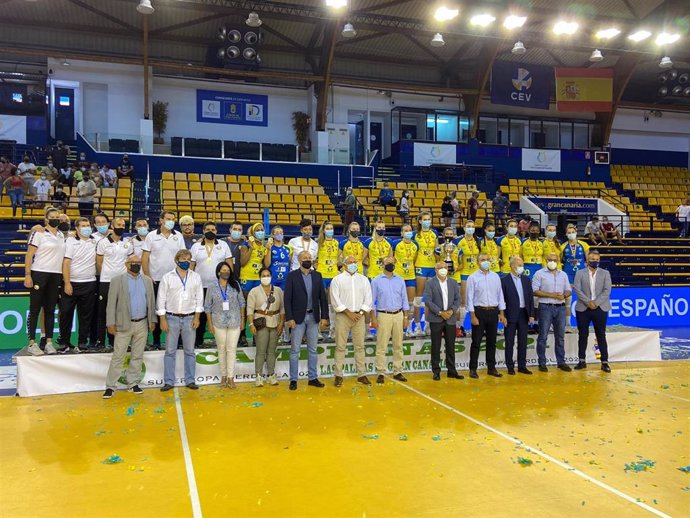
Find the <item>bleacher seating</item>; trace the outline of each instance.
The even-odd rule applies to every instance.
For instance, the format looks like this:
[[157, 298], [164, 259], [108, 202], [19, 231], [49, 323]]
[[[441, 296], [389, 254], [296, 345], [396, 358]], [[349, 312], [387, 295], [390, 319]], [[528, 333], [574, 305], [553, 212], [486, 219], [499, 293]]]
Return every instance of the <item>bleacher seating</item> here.
[[274, 224], [298, 224], [301, 217], [306, 217], [319, 222], [329, 219], [340, 221], [334, 205], [316, 179], [213, 174], [183, 173], [164, 172], [161, 181], [161, 207], [174, 210], [179, 214], [190, 214], [198, 223], [209, 220], [228, 222], [236, 219], [244, 223], [263, 221], [263, 210], [270, 209], [270, 221]]
[[690, 173], [687, 168], [661, 166], [657, 167], [633, 165], [612, 165], [611, 171], [612, 180], [622, 185], [623, 189], [634, 192], [636, 197], [644, 199], [651, 206], [657, 208], [665, 215], [671, 216], [675, 214], [678, 207], [686, 198], [690, 192]]

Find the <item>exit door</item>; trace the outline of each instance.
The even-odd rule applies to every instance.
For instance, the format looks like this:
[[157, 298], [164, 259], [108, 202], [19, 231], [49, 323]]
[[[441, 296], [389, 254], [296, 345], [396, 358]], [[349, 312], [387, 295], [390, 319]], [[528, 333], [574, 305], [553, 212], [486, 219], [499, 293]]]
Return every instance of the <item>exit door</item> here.
[[55, 140], [61, 140], [66, 143], [71, 143], [75, 141], [75, 112], [74, 99], [75, 101], [74, 89], [68, 88], [55, 88]]

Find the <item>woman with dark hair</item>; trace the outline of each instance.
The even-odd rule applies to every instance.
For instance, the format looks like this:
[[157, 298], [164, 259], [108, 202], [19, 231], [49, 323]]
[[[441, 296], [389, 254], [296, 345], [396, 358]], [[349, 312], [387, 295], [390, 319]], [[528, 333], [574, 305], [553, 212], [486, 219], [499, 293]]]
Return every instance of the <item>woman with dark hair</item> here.
[[452, 198], [449, 196], [445, 196], [442, 203], [441, 208], [444, 223], [444, 227], [451, 227], [453, 220], [454, 210], [451, 202]]
[[207, 318], [208, 329], [215, 337], [218, 353], [221, 375], [221, 387], [236, 388], [234, 381], [234, 373], [237, 345], [241, 331], [245, 324], [245, 303], [239, 283], [232, 274], [230, 266], [225, 262], [219, 262], [216, 267], [216, 282], [208, 286], [206, 295], [204, 308]]
[[250, 291], [247, 298], [247, 319], [253, 336], [256, 349], [255, 366], [256, 380], [255, 385], [260, 388], [264, 383], [263, 368], [266, 364], [267, 374], [266, 382], [270, 385], [279, 385], [275, 374], [276, 352], [279, 338], [283, 331], [285, 315], [283, 291], [278, 287], [272, 285], [272, 277], [270, 268], [264, 267], [259, 272], [260, 284]]

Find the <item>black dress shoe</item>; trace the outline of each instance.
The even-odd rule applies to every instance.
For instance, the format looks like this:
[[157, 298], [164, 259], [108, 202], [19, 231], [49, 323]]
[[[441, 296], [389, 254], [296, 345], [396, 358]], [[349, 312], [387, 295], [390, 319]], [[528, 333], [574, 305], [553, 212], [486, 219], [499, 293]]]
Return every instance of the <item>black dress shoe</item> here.
[[479, 377], [476, 370], [472, 370], [472, 368], [469, 372], [469, 377], [474, 379], [478, 379]]
[[433, 376], [433, 380], [435, 381], [439, 381], [440, 379], [440, 374], [436, 373], [434, 373]]
[[371, 385], [371, 383], [369, 380], [367, 376], [361, 376], [357, 378], [357, 382], [358, 382], [364, 385]]
[[488, 375], [495, 377], [502, 377], [502, 374], [500, 373], [494, 368], [495, 369], [489, 369], [487, 372]]
[[161, 392], [165, 392], [173, 389], [174, 388], [173, 385], [165, 384], [160, 390]]
[[336, 387], [341, 387], [343, 384], [343, 377], [339, 376], [335, 376], [334, 385]]
[[510, 375], [515, 375], [515, 369], [512, 367], [508, 367], [507, 370], [507, 374]]
[[548, 369], [546, 365], [539, 365], [538, 370], [541, 372], [548, 372]]
[[587, 367], [586, 362], [584, 361], [579, 361], [575, 367], [574, 366], [574, 370], [579, 370], [586, 369]]
[[522, 368], [518, 368], [518, 372], [524, 374], [528, 375], [532, 375], [532, 372], [525, 367], [520, 367]]
[[572, 370], [572, 368], [566, 364], [560, 364], [559, 366], [558, 364], [558, 369], [563, 371], [566, 372], [571, 372]]
[[446, 376], [450, 379], [464, 379], [464, 376], [459, 374], [460, 373], [454, 372], [456, 373], [450, 373]]
[[381, 374], [380, 373], [377, 377], [376, 383], [379, 384], [384, 384], [385, 380], [385, 376]]
[[193, 383], [186, 384], [186, 388], [193, 390], [198, 390], [199, 388], [199, 387], [196, 383], [192, 382]]
[[407, 378], [401, 373], [400, 373], [393, 375], [393, 379], [403, 382], [407, 382]]
[[297, 381], [292, 380], [294, 381], [290, 381], [289, 386], [289, 390], [297, 390]]
[[[308, 385], [311, 386], [319, 388], [323, 388], [326, 385], [317, 378], [314, 379], [308, 381]], [[295, 386], [297, 382], [295, 380]]]
[[611, 371], [611, 369], [608, 363], [602, 363], [601, 368], [602, 371], [608, 373], [612, 372]]

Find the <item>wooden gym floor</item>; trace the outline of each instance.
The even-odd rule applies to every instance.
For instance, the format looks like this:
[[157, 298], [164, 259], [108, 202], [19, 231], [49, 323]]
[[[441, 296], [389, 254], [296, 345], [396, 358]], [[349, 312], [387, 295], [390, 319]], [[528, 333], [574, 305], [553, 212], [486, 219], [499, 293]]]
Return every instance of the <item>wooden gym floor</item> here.
[[287, 383], [258, 389], [245, 383], [233, 392], [213, 386], [194, 392], [181, 388], [170, 394], [148, 389], [142, 397], [120, 391], [108, 402], [97, 393], [31, 398], [0, 398], [0, 462], [4, 478], [0, 494], [0, 517], [119, 517], [123, 516], [204, 517], [420, 517], [458, 514], [481, 516], [687, 516], [690, 505], [690, 474], [680, 469], [690, 466], [690, 360], [648, 364], [613, 364], [613, 373], [606, 376], [593, 364], [584, 372], [565, 373], [552, 369], [546, 374], [510, 377], [432, 381], [430, 374], [413, 374], [406, 385], [387, 379], [383, 386], [364, 387], [347, 378], [343, 389], [335, 389], [329, 379], [325, 389], [313, 389], [301, 381], [297, 392], [288, 392]]

